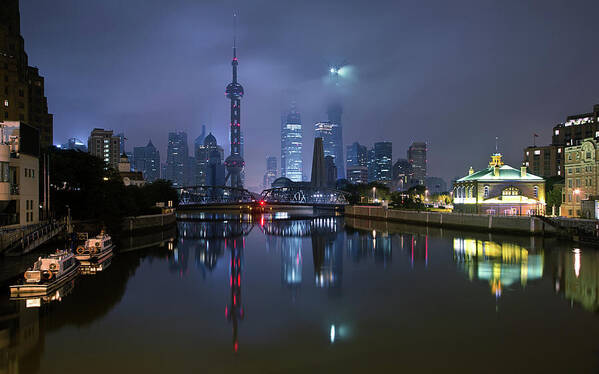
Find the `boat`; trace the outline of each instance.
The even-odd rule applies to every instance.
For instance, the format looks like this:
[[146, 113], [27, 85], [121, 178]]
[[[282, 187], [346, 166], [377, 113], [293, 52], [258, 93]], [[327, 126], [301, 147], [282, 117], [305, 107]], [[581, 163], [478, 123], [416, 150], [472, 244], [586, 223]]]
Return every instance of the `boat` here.
[[84, 243], [76, 248], [76, 259], [81, 262], [94, 263], [99, 263], [112, 255], [114, 247], [111, 236], [106, 234], [102, 231], [100, 234], [93, 238], [85, 240]]
[[26, 296], [33, 296], [38, 295], [43, 296], [55, 291], [78, 274], [79, 264], [72, 252], [65, 250], [57, 250], [56, 252], [43, 257], [39, 257], [32, 267], [24, 273], [24, 283], [10, 286], [10, 291], [11, 297]]
[[38, 308], [45, 304], [63, 301], [61, 300], [73, 291], [75, 283], [75, 277], [71, 277], [66, 282], [57, 289], [43, 295], [39, 294], [28, 294], [16, 296], [11, 296], [10, 299], [12, 301], [23, 301], [26, 308]]
[[99, 260], [95, 261], [83, 260], [80, 261], [80, 274], [85, 275], [93, 275], [103, 271], [107, 269], [111, 264], [114, 253], [110, 252], [109, 256], [102, 256]]

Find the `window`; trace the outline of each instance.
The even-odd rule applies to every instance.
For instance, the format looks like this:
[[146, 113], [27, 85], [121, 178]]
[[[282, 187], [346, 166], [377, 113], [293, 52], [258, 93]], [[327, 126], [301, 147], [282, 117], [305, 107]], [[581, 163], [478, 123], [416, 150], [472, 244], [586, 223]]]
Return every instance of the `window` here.
[[541, 153], [541, 151], [539, 150], [535, 150], [534, 153], [536, 155], [540, 155]]
[[572, 160], [572, 154], [570, 153], [568, 153], [568, 160]]
[[536, 198], [538, 198], [538, 188], [539, 190], [538, 186], [534, 186], [533, 189], [533, 196]]
[[486, 199], [489, 195], [489, 186], [484, 186], [484, 196]]
[[556, 136], [559, 135], [559, 130], [556, 129], [554, 132], [554, 133]]
[[9, 101], [8, 100], [4, 100], [4, 106], [7, 107], [9, 106]]
[[578, 177], [578, 179], [576, 179], [576, 187], [580, 187], [581, 185], [581, 181]]
[[502, 191], [502, 195], [505, 196], [516, 196], [520, 195], [520, 192], [518, 188], [511, 186], [506, 188]]
[[587, 151], [586, 154], [586, 158], [589, 159], [591, 158], [591, 152]]

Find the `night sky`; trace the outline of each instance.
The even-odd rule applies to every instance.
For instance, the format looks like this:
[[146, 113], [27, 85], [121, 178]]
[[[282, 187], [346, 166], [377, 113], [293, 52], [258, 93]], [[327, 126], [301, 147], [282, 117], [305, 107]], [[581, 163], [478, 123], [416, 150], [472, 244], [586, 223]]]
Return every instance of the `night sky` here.
[[[223, 91], [231, 78], [232, 15], [234, 6], [239, 10], [238, 34], [239, 79], [247, 92], [242, 102], [242, 128], [245, 132], [246, 186], [261, 185], [267, 155], [280, 156], [280, 113], [295, 98], [304, 124], [304, 173], [309, 176], [314, 122], [326, 119], [326, 103], [337, 94], [344, 104], [344, 145], [357, 141], [370, 146], [376, 141], [392, 140], [394, 159], [403, 158], [411, 141], [429, 142], [429, 175], [448, 179], [466, 174], [469, 166], [485, 167], [499, 137], [499, 147], [507, 162], [517, 168], [522, 161], [522, 148], [532, 143], [533, 133], [540, 134], [536, 144], [549, 144], [552, 127], [568, 115], [591, 111], [593, 104], [599, 103], [598, 53], [597, 49], [599, 1], [389, 1], [313, 0], [297, 1], [267, 0], [236, 1], [167, 0], [21, 0], [21, 26], [29, 61], [45, 78], [49, 109], [54, 115], [54, 141], [56, 145], [73, 136], [86, 140], [92, 127], [103, 127], [127, 134], [129, 151], [151, 139], [165, 160], [168, 131], [183, 130], [189, 134], [190, 148], [204, 123], [228, 152], [229, 107]], [[348, 61], [350, 74], [336, 90], [326, 83], [328, 65]]]

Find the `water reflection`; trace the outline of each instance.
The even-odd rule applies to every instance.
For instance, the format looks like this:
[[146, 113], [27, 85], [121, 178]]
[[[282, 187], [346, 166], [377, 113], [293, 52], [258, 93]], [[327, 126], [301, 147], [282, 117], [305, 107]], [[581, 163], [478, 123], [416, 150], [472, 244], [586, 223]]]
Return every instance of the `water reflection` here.
[[[63, 290], [59, 298], [31, 302], [2, 300], [0, 304], [0, 372], [44, 372], [50, 370], [70, 372], [57, 357], [64, 348], [69, 359], [81, 366], [87, 350], [103, 355], [108, 368], [131, 369], [114, 357], [142, 357], [146, 367], [161, 368], [163, 357], [169, 355], [173, 371], [188, 372], [200, 362], [208, 372], [231, 371], [238, 365], [267, 366], [274, 372], [285, 372], [290, 366], [301, 368], [308, 355], [309, 364], [325, 367], [334, 358], [348, 373], [355, 369], [347, 358], [361, 352], [360, 359], [378, 369], [397, 368], [393, 355], [399, 345], [406, 357], [415, 357], [405, 364], [408, 372], [420, 371], [423, 358], [442, 357], [447, 368], [459, 370], [464, 359], [446, 350], [453, 343], [459, 352], [487, 349], [497, 352], [507, 345], [505, 360], [514, 359], [510, 352], [522, 346], [535, 347], [520, 334], [524, 326], [544, 335], [543, 344], [558, 346], [568, 331], [585, 332], [580, 327], [599, 330], [599, 320], [576, 305], [595, 312], [599, 309], [599, 252], [516, 237], [501, 238], [401, 226], [392, 230], [375, 222], [349, 228], [342, 219], [320, 218], [299, 220], [209, 221], [178, 222], [178, 237], [159, 246], [114, 255], [111, 266], [93, 276], [79, 277], [71, 290]], [[482, 310], [493, 303], [493, 296], [517, 295], [500, 319], [488, 318], [489, 313], [463, 313]], [[568, 347], [590, 351], [594, 338], [581, 348], [581, 340], [569, 339]], [[112, 354], [93, 348], [111, 346]], [[243, 352], [231, 360], [231, 352]], [[100, 372], [101, 368], [90, 368], [89, 372]], [[128, 341], [124, 346], [112, 342]]]
[[461, 270], [467, 274], [470, 280], [476, 279], [487, 281], [493, 294], [499, 299], [504, 289], [518, 283], [524, 288], [528, 282], [540, 279], [543, 275], [544, 257], [544, 250], [538, 250], [534, 253], [514, 243], [498, 243], [490, 241], [462, 238], [453, 238], [454, 259]]

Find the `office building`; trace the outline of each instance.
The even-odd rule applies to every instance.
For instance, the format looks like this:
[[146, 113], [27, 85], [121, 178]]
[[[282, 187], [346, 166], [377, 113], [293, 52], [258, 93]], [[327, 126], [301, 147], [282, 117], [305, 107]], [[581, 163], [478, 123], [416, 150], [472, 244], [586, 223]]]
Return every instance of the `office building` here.
[[160, 178], [160, 156], [159, 152], [152, 143], [150, 139], [148, 143], [145, 147], [134, 147], [133, 167], [135, 171], [142, 172], [144, 179], [149, 182], [152, 182]]
[[393, 180], [392, 185], [392, 189], [396, 191], [403, 191], [409, 189], [410, 183], [413, 179], [413, 168], [411, 163], [406, 159], [398, 159], [393, 166], [392, 176]]
[[326, 178], [326, 186], [330, 188], [335, 188], [338, 174], [337, 172], [337, 168], [334, 161], [335, 160], [332, 156], [328, 155], [330, 156], [325, 156], [324, 161], [325, 170]]
[[118, 165], [120, 158], [120, 138], [113, 135], [113, 130], [106, 130], [98, 128], [93, 129], [89, 138], [88, 139], [88, 152], [93, 155], [102, 159], [107, 165], [115, 170], [118, 170]]
[[[338, 170], [344, 170], [343, 145], [341, 141], [341, 129], [339, 124], [332, 122], [320, 122], [315, 124], [315, 137], [323, 138], [324, 156], [332, 156], [334, 164]], [[342, 177], [344, 173], [339, 176]]]
[[267, 189], [271, 188], [272, 184], [277, 178], [277, 158], [273, 156], [271, 156], [266, 158], [266, 172], [263, 179], [263, 189]]
[[411, 182], [412, 185], [424, 185], [426, 180], [427, 172], [427, 148], [426, 143], [422, 142], [413, 142], [410, 146], [407, 152], [407, 156], [408, 160], [412, 166], [413, 172], [413, 179]]
[[349, 182], [355, 184], [368, 184], [368, 166], [357, 166], [348, 166], [346, 172], [346, 177]]
[[312, 159], [311, 182], [312, 187], [318, 188], [322, 188], [327, 186], [327, 175], [326, 170], [324, 153], [323, 146], [323, 139], [319, 137], [314, 139], [313, 157]]
[[368, 175], [373, 177], [371, 181], [375, 181], [389, 184], [392, 180], [392, 142], [376, 142], [372, 148], [370, 164], [369, 166], [372, 170]]
[[283, 116], [281, 126], [281, 176], [296, 182], [301, 182], [303, 175], [303, 164], [302, 149], [303, 143], [302, 138], [303, 134], [300, 114], [294, 106], [289, 112]]
[[338, 178], [345, 178], [345, 169], [343, 151], [343, 134], [342, 115], [343, 109], [340, 103], [332, 103], [328, 105], [327, 110], [328, 122], [335, 125], [333, 128], [333, 138], [334, 146], [330, 154], [326, 153], [328, 148], [325, 141], [325, 156], [330, 155], [335, 158], [335, 164], [338, 170]]
[[346, 167], [355, 166], [367, 166], [368, 158], [368, 151], [366, 146], [361, 145], [357, 142], [354, 142], [352, 145], [348, 146], [346, 152]]
[[2, 0], [0, 4], [0, 38], [1, 42], [0, 65], [0, 76], [2, 80], [0, 86], [0, 121], [20, 121], [39, 130], [41, 148], [45, 149], [53, 144], [53, 115], [48, 113], [47, 97], [45, 97], [44, 78], [39, 73], [38, 68], [29, 66], [28, 57], [24, 48], [24, 40], [20, 32], [20, 16], [18, 0]]
[[[203, 145], [196, 148], [195, 153], [196, 170], [195, 175], [195, 185], [212, 185], [210, 181], [219, 181], [221, 177], [215, 175], [213, 179], [208, 178], [208, 171], [211, 151], [215, 150], [218, 152], [221, 162], [224, 158], [224, 151], [222, 147], [218, 146], [216, 138], [210, 133], [205, 137]], [[224, 175], [223, 177], [223, 184], [218, 185], [224, 185]], [[219, 171], [215, 171], [217, 174]], [[224, 174], [224, 167], [223, 172]]]
[[40, 178], [44, 179], [40, 172], [40, 158], [39, 130], [24, 123], [16, 121], [4, 121], [0, 126], [0, 226], [19, 224], [24, 225], [39, 223], [40, 207], [40, 185], [45, 189], [44, 183], [40, 183]]
[[174, 187], [181, 187], [186, 185], [187, 181], [187, 176], [189, 153], [188, 149], [187, 136], [186, 132], [169, 132], [168, 137], [166, 172], [166, 179], [172, 181]]

